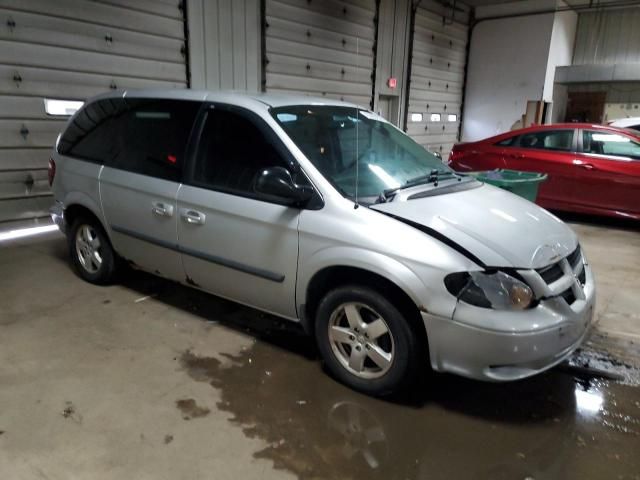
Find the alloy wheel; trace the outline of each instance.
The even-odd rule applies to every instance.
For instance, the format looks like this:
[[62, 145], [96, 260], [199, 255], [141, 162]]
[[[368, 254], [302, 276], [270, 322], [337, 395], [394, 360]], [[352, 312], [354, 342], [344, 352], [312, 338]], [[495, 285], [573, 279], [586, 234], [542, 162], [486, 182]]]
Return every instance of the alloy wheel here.
[[367, 379], [378, 378], [386, 374], [393, 364], [395, 349], [393, 337], [385, 320], [374, 310], [365, 304], [352, 302], [342, 304], [334, 310], [330, 317], [328, 335], [333, 353], [342, 366], [352, 374], [360, 378]]

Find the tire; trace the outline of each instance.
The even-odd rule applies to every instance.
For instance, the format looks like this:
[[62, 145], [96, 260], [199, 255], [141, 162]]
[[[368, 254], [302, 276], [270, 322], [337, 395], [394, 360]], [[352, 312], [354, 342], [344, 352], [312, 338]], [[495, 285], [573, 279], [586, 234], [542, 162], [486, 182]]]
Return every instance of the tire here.
[[385, 396], [402, 392], [415, 378], [423, 368], [424, 354], [423, 335], [419, 335], [416, 329], [398, 308], [376, 291], [365, 286], [350, 285], [331, 290], [321, 301], [317, 310], [315, 322], [315, 334], [318, 347], [325, 364], [332, 375], [343, 383], [356, 390], [373, 396]]
[[73, 267], [80, 277], [93, 284], [105, 285], [113, 282], [116, 276], [117, 271], [118, 259], [102, 226], [98, 221], [90, 217], [78, 217], [73, 224], [69, 232], [68, 241], [70, 260]]

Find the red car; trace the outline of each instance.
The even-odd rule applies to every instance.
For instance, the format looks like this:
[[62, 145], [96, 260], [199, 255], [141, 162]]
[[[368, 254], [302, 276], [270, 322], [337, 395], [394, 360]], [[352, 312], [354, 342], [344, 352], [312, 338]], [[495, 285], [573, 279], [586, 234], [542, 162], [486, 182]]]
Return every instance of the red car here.
[[506, 133], [476, 142], [455, 145], [449, 157], [449, 166], [458, 171], [475, 171], [501, 168], [524, 171], [548, 173], [548, 180], [540, 185], [537, 203], [546, 208], [560, 210], [628, 218], [640, 220], [640, 132], [608, 126], [572, 123], [535, 126]]

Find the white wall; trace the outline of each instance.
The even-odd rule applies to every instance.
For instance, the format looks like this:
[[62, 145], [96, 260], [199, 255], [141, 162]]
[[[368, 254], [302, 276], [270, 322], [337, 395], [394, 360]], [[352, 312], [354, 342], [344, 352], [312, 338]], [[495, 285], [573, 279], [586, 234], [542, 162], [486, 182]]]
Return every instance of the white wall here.
[[543, 94], [543, 100], [549, 102], [553, 101], [555, 71], [557, 66], [562, 66], [571, 65], [572, 62], [578, 17], [577, 13], [571, 11], [555, 13], [550, 43], [544, 89]]
[[463, 121], [462, 141], [474, 141], [510, 130], [512, 126], [525, 113], [527, 100], [541, 100], [543, 97], [554, 18], [553, 14], [545, 14], [504, 19], [483, 21], [476, 26], [472, 35], [468, 66]]

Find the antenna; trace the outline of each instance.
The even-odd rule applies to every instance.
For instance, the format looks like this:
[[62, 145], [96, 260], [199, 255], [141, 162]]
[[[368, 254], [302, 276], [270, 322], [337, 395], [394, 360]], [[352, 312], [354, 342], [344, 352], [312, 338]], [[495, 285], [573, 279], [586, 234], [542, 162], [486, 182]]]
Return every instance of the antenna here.
[[[358, 132], [359, 120], [359, 110], [356, 105], [355, 112], [355, 126], [356, 148], [356, 159], [355, 192], [355, 200], [354, 209], [357, 209], [359, 207], [358, 198], [359, 171], [359, 136]], [[356, 37], [356, 72], [358, 67], [359, 53], [359, 37]]]

